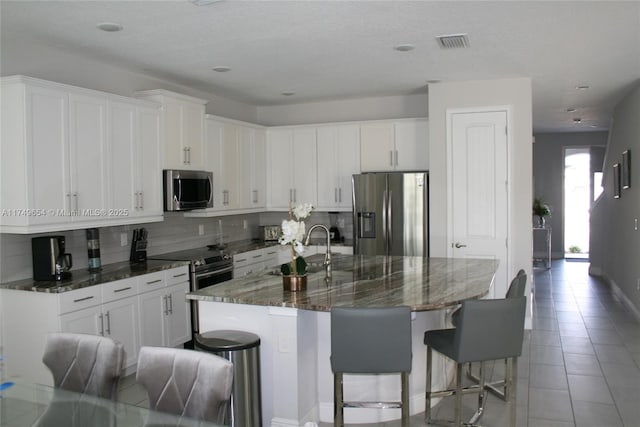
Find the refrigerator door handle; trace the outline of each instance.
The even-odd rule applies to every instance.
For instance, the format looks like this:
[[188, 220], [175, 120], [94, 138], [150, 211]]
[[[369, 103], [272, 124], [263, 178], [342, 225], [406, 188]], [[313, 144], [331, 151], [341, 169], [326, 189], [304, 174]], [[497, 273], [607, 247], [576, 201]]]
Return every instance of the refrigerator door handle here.
[[382, 200], [382, 235], [384, 242], [384, 251], [386, 255], [388, 252], [388, 241], [387, 232], [388, 234], [387, 225], [388, 204], [387, 195], [387, 190], [384, 190]]
[[390, 252], [392, 247], [393, 239], [393, 222], [392, 211], [393, 193], [390, 189], [388, 193], [387, 203], [387, 207], [388, 211], [387, 218], [388, 223], [387, 227], [387, 231], [388, 251]]

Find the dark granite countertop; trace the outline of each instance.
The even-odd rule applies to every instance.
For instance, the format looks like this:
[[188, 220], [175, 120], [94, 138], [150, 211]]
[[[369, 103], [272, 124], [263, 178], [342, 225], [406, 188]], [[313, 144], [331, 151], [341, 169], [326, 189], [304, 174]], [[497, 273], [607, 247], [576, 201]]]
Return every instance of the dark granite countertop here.
[[72, 271], [72, 278], [58, 282], [54, 281], [35, 281], [32, 279], [26, 279], [10, 282], [0, 284], [0, 289], [6, 289], [54, 293], [59, 293], [101, 284], [133, 277], [178, 267], [188, 265], [188, 262], [180, 261], [170, 261], [148, 260], [143, 264], [131, 264], [127, 261], [104, 265], [101, 272], [97, 273], [89, 273], [88, 269]]
[[269, 270], [239, 278], [188, 294], [186, 298], [205, 302], [209, 301], [264, 306], [290, 307], [318, 311], [328, 311], [334, 306], [369, 307], [407, 305], [414, 311], [434, 310], [458, 304], [465, 300], [482, 297], [488, 293], [493, 283], [495, 273], [498, 267], [498, 261], [481, 259], [430, 258], [393, 256], [358, 256], [334, 254], [332, 278], [327, 278], [324, 268], [314, 263], [324, 257], [320, 254], [308, 258], [312, 269], [307, 278], [308, 282], [306, 291], [290, 292], [283, 290], [282, 277]]

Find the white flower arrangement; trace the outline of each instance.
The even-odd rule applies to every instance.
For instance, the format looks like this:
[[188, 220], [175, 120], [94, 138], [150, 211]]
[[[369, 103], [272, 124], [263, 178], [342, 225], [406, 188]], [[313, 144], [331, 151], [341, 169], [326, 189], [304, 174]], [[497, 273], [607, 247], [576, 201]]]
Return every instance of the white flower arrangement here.
[[282, 231], [278, 241], [282, 245], [291, 245], [291, 250], [292, 262], [283, 264], [281, 268], [282, 273], [286, 275], [293, 275], [304, 274], [306, 271], [306, 264], [301, 256], [304, 252], [304, 246], [303, 242], [306, 231], [306, 227], [303, 220], [309, 217], [314, 207], [308, 203], [303, 203], [289, 208], [289, 219], [282, 220], [281, 229]]

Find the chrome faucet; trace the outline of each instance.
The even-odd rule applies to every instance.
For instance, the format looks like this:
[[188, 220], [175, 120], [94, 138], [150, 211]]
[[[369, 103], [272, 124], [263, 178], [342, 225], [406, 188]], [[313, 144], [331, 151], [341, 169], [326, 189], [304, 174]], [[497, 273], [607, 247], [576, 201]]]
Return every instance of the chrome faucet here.
[[309, 246], [310, 236], [314, 229], [319, 228], [323, 229], [326, 233], [327, 237], [326, 244], [326, 250], [324, 264], [328, 276], [332, 275], [331, 274], [331, 262], [330, 233], [329, 229], [325, 226], [320, 224], [314, 224], [309, 230], [306, 237], [304, 244]]

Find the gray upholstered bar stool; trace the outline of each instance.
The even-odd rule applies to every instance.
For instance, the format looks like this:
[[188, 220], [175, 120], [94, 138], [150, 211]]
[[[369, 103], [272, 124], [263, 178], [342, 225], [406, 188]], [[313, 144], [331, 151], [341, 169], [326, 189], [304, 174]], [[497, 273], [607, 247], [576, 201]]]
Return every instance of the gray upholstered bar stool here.
[[[427, 361], [425, 418], [428, 423], [442, 423], [457, 426], [462, 426], [462, 395], [468, 393], [478, 393], [478, 408], [467, 425], [472, 425], [483, 415], [485, 390], [484, 361], [513, 358], [512, 369], [509, 376], [506, 380], [511, 390], [509, 398], [511, 413], [511, 425], [515, 427], [516, 417], [516, 394], [517, 360], [522, 351], [526, 297], [490, 300], [473, 300], [463, 302], [457, 328], [427, 331], [424, 337], [424, 343], [427, 347]], [[456, 388], [440, 391], [431, 391], [431, 376], [433, 361], [433, 349], [456, 362]], [[431, 398], [445, 397], [454, 395], [455, 399], [455, 421], [431, 420]], [[481, 362], [479, 383], [466, 388], [462, 388], [462, 368], [464, 363]]]
[[[409, 427], [409, 391], [408, 380], [411, 369], [412, 352], [411, 347], [411, 314], [409, 306], [370, 308], [333, 308], [331, 312], [331, 365], [334, 376], [334, 426], [340, 427], [344, 425], [344, 408], [362, 408], [366, 407], [383, 408], [401, 408], [403, 427]], [[368, 374], [401, 373], [401, 402], [364, 402], [344, 401], [343, 390], [343, 373], [352, 374]]]
[[[511, 358], [506, 358], [504, 361], [504, 367], [505, 375], [503, 379], [497, 381], [485, 383], [486, 389], [503, 400], [507, 401], [509, 398], [510, 389], [506, 380], [509, 375], [512, 368]], [[506, 294], [506, 298], [514, 298], [524, 296], [525, 292], [527, 277], [526, 272], [521, 268], [512, 280]], [[480, 380], [479, 375], [475, 375], [472, 370], [473, 366], [472, 363], [468, 363], [466, 371], [467, 377], [477, 382]], [[455, 327], [457, 324], [460, 311], [459, 309], [452, 314], [451, 321]]]

